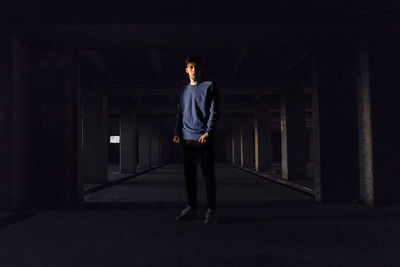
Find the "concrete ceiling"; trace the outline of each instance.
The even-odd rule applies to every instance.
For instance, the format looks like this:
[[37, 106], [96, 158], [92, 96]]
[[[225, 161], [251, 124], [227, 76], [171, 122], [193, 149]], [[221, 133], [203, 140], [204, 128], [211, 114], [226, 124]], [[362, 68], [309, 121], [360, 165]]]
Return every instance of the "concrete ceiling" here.
[[[110, 106], [111, 111], [119, 108], [118, 98], [130, 97], [134, 99], [138, 112], [142, 112], [175, 113], [179, 93], [182, 87], [188, 83], [187, 75], [184, 71], [184, 60], [186, 55], [193, 54], [199, 55], [204, 60], [204, 79], [215, 81], [219, 88], [223, 113], [233, 113], [252, 112], [253, 104], [260, 101], [279, 106], [281, 91], [296, 90], [310, 92], [311, 74], [309, 57], [312, 50], [312, 30], [305, 27], [292, 27], [280, 25], [272, 27], [223, 25], [206, 26], [202, 25], [192, 25], [188, 28], [177, 25], [162, 25], [157, 29], [143, 25], [132, 27], [132, 36], [136, 36], [137, 42], [126, 47], [117, 47], [119, 38], [113, 39], [116, 47], [83, 48], [80, 53], [82, 68], [88, 71], [97, 73], [90, 78], [97, 77], [98, 81], [95, 86], [106, 92], [113, 100]], [[165, 41], [163, 29], [169, 33], [171, 41]]]
[[[30, 42], [61, 47], [70, 46], [80, 50], [81, 79], [90, 79], [91, 85], [107, 93], [110, 103], [110, 113], [117, 114], [120, 101], [132, 98], [139, 112], [172, 116], [175, 112], [180, 88], [188, 82], [183, 63], [186, 55], [195, 53], [204, 59], [205, 79], [216, 81], [220, 89], [223, 114], [252, 114], [255, 102], [262, 102], [279, 111], [281, 91], [300, 90], [309, 95], [311, 82], [310, 57], [313, 49], [321, 38], [332, 33], [350, 33], [386, 18], [389, 10], [391, 14], [399, 14], [399, 8], [393, 0], [376, 3], [372, 1], [350, 0], [327, 1], [301, 0], [258, 1], [254, 0], [204, 1], [128, 1], [124, 0], [112, 1], [99, 0], [93, 1], [52, 1], [44, 0], [34, 1], [22, 0], [18, 1], [5, 1], [0, 12], [0, 34], [16, 33]], [[309, 112], [311, 98], [307, 97]]]

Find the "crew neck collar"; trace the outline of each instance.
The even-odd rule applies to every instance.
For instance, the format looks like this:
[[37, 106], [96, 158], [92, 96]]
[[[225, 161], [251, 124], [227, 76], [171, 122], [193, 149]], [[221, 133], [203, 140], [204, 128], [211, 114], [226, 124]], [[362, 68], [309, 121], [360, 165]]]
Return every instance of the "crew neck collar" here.
[[197, 86], [201, 84], [202, 81], [199, 81], [195, 84], [191, 84], [189, 81], [189, 85], [194, 86], [196, 86], [197, 84]]

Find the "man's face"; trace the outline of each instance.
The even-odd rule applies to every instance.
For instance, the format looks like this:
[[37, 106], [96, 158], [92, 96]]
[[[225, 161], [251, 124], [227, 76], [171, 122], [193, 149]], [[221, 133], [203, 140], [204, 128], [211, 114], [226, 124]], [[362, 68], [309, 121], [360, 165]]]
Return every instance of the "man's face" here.
[[201, 74], [201, 70], [200, 67], [196, 67], [196, 64], [194, 63], [190, 63], [190, 61], [187, 65], [185, 72], [188, 73], [190, 79], [197, 80], [199, 79]]

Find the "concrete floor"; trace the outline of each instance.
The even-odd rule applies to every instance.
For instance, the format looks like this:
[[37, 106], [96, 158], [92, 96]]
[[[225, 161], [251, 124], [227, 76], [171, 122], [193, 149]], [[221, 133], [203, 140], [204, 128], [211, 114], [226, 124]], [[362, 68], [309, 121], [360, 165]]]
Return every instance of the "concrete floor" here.
[[[91, 202], [184, 202], [186, 199], [186, 194], [184, 186], [183, 166], [179, 164], [173, 164], [135, 177], [125, 182], [86, 196], [84, 201]], [[294, 199], [299, 200], [310, 199], [310, 197], [299, 192], [295, 192], [289, 189], [283, 190], [279, 184], [272, 183], [266, 179], [262, 179], [252, 174], [235, 169], [225, 164], [216, 164], [217, 198], [220, 201], [240, 202], [245, 201], [264, 201], [280, 199], [281, 200], [289, 200]], [[205, 188], [200, 166], [197, 167], [198, 186], [198, 197], [199, 201], [205, 201]]]
[[[108, 169], [107, 167], [108, 173], [108, 181], [111, 182], [116, 181], [120, 179], [123, 179], [130, 176], [135, 175], [132, 173], [121, 173], [120, 171], [120, 167], [119, 163], [108, 163]], [[136, 165], [136, 173], [138, 174], [142, 172], [148, 170], [146, 169], [142, 169], [141, 170], [140, 165]], [[150, 167], [155, 168], [159, 167], [159, 165], [153, 165]]]
[[[307, 177], [292, 179], [291, 178], [290, 182], [296, 185], [302, 186], [312, 191], [313, 187], [313, 174], [314, 162], [312, 161], [308, 161], [307, 164]], [[260, 174], [263, 174], [275, 177], [275, 178], [282, 179], [282, 167], [281, 162], [273, 162], [271, 168], [272, 166], [272, 171], [270, 172], [260, 172]]]
[[[107, 170], [107, 183], [112, 183], [114, 182], [134, 175], [134, 173], [121, 173], [119, 163], [108, 163]], [[87, 191], [91, 189], [95, 188], [101, 185], [102, 184], [84, 184], [84, 190]], [[139, 174], [147, 170], [145, 169], [140, 169], [140, 165], [136, 165], [136, 174]], [[153, 168], [159, 166], [152, 166]]]
[[[384, 207], [370, 208], [356, 204], [319, 204], [314, 202], [310, 196], [227, 165], [217, 164], [217, 172], [219, 225], [204, 225], [202, 216], [196, 220], [185, 222], [176, 222], [174, 218], [179, 209], [185, 206], [182, 165], [168, 165], [106, 189], [87, 195], [85, 204], [74, 210], [44, 211], [11, 223], [0, 225], [0, 266], [180, 266], [400, 266], [400, 207]], [[200, 187], [199, 200], [204, 201], [204, 189], [200, 175], [199, 183]]]

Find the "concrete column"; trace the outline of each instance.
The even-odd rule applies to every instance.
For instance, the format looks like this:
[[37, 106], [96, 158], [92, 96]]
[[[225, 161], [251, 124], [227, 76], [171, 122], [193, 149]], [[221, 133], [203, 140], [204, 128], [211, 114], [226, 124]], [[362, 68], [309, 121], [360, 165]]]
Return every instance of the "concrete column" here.
[[307, 158], [306, 150], [305, 105], [305, 96], [303, 91], [296, 88], [292, 88], [292, 91], [289, 91], [281, 95], [281, 130], [282, 162], [282, 179], [299, 179], [306, 178], [307, 174], [306, 170]]
[[313, 132], [311, 128], [310, 127], [307, 131], [308, 141], [308, 160], [310, 161], [314, 161], [314, 143]]
[[83, 157], [81, 148], [82, 140], [82, 123], [80, 113], [80, 108], [81, 106], [79, 92], [79, 53], [78, 49], [67, 45], [65, 56], [65, 70], [66, 74], [65, 89], [65, 152], [64, 156], [65, 160], [65, 175], [64, 202], [69, 204], [83, 202], [84, 194], [84, 179], [82, 171], [82, 167]]
[[160, 130], [158, 126], [158, 125], [153, 124], [152, 126], [150, 139], [151, 145], [150, 144], [151, 154], [151, 165], [153, 166], [157, 165], [156, 166], [160, 165]]
[[65, 47], [62, 51], [58, 45], [55, 49], [49, 48], [45, 51], [39, 48], [32, 47], [32, 66], [34, 79], [30, 82], [29, 107], [29, 121], [30, 125], [29, 134], [30, 166], [29, 171], [30, 181], [36, 181], [30, 184], [29, 188], [30, 194], [30, 205], [35, 206], [48, 207], [74, 203], [83, 197], [83, 176], [80, 168], [82, 160], [82, 153], [79, 146], [80, 142], [78, 135], [81, 131], [82, 124], [78, 124], [79, 111], [78, 106], [77, 71], [77, 51], [71, 47]]
[[108, 179], [107, 164], [107, 149], [109, 140], [107, 132], [107, 97], [100, 91], [96, 88], [92, 88], [90, 84], [89, 87], [83, 90], [82, 100], [83, 110], [83, 173], [85, 184], [97, 184], [106, 183]]
[[162, 131], [161, 133], [161, 137], [162, 147], [161, 145], [162, 151], [162, 164], [166, 164], [169, 163], [168, 151], [168, 147], [172, 142], [172, 137], [169, 136], [173, 135], [166, 131]]
[[258, 104], [256, 110], [254, 120], [254, 138], [255, 170], [260, 172], [265, 171], [271, 171], [272, 155], [271, 129], [270, 120], [270, 111], [267, 105]]
[[232, 137], [232, 133], [230, 130], [226, 135], [226, 160], [228, 164], [232, 164], [233, 162], [233, 152], [232, 148], [233, 146]]
[[374, 186], [373, 163], [372, 131], [371, 114], [370, 83], [369, 63], [368, 46], [366, 34], [364, 32], [359, 41], [360, 49], [357, 54], [357, 64], [356, 66], [358, 75], [357, 84], [357, 104], [359, 147], [359, 162], [360, 184], [360, 200], [364, 203], [371, 206], [374, 205]]
[[0, 91], [1, 95], [0, 100], [0, 158], [0, 181], [2, 186], [0, 188], [0, 199], [1, 209], [10, 209], [14, 208], [13, 200], [12, 167], [12, 138], [13, 132], [11, 131], [12, 127], [12, 117], [13, 80], [12, 78], [13, 72], [12, 68], [13, 64], [13, 51], [12, 36], [4, 36], [0, 41], [0, 70], [2, 74], [0, 77]]
[[[58, 47], [54, 51], [49, 48], [46, 53], [42, 50], [35, 50], [34, 46], [21, 40], [17, 36], [3, 35], [0, 41], [0, 131], [0, 209], [11, 209], [27, 207], [43, 207], [75, 202], [78, 198], [77, 175], [77, 165], [79, 160], [76, 123], [77, 111], [76, 101], [77, 97], [76, 83], [74, 70], [75, 56], [74, 51], [70, 48], [63, 50]], [[47, 56], [47, 52], [51, 54], [51, 61]]]
[[120, 169], [121, 173], [136, 173], [136, 151], [137, 147], [136, 140], [136, 132], [137, 128], [136, 123], [136, 113], [134, 108], [133, 103], [127, 103], [122, 106], [120, 116]]
[[253, 135], [253, 131], [254, 127], [252, 127], [253, 125], [249, 123], [244, 123], [240, 129], [241, 129], [241, 167], [250, 168], [254, 168], [254, 163], [253, 165], [254, 157], [254, 152]]
[[147, 124], [143, 123], [139, 128], [139, 168], [142, 169], [147, 169], [151, 168], [151, 129], [149, 124]]
[[160, 145], [160, 164], [162, 165], [166, 164], [166, 144], [165, 139], [162, 135]]
[[307, 154], [307, 176], [309, 179], [313, 178], [314, 160], [314, 150], [315, 152], [314, 145], [314, 141], [312, 128], [308, 128], [307, 131], [307, 139], [308, 137], [307, 145], [308, 149]]
[[239, 127], [235, 127], [234, 129], [233, 127], [233, 136], [232, 140], [233, 154], [233, 164], [236, 165], [240, 166], [241, 164], [241, 156], [240, 133], [240, 129]]
[[[168, 132], [165, 137], [165, 159], [166, 163], [176, 162], [172, 154], [172, 152], [174, 149], [174, 148], [179, 146], [181, 144], [176, 144], [172, 142], [173, 134], [172, 132]], [[178, 153], [181, 153], [179, 150]]]
[[29, 89], [27, 85], [30, 74], [29, 64], [29, 53], [28, 48], [12, 36], [3, 35], [0, 41], [0, 148], [0, 209], [5, 210], [19, 208], [25, 206], [29, 201], [28, 196], [29, 184], [29, 122]]
[[357, 128], [355, 99], [356, 85], [354, 37], [332, 36], [313, 53], [313, 69], [312, 73], [313, 81], [312, 90], [313, 112], [313, 131], [315, 155], [314, 176], [314, 191], [316, 200], [324, 202], [351, 202], [358, 199], [357, 144]]
[[164, 160], [164, 142], [163, 137], [164, 137], [160, 129], [159, 144], [160, 144], [158, 148], [158, 153], [160, 156], [159, 164], [162, 165], [165, 163]]
[[359, 47], [357, 51], [357, 97], [359, 148], [358, 159], [360, 164], [359, 168], [360, 200], [367, 205], [393, 205], [400, 204], [400, 196], [399, 192], [400, 184], [400, 145], [399, 141], [400, 131], [399, 121], [400, 115], [400, 92], [399, 88], [400, 80], [399, 74], [400, 70], [400, 30], [398, 26], [398, 17], [385, 17], [387, 23], [378, 25], [373, 29], [362, 34], [359, 39]]

